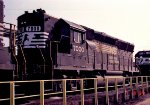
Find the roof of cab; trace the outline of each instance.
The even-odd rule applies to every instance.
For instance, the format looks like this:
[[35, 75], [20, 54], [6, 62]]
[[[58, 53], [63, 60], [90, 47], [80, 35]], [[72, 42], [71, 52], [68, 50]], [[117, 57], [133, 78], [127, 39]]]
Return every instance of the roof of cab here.
[[86, 30], [81, 26], [75, 23], [68, 21], [69, 20], [59, 19], [62, 20], [68, 24], [71, 28], [79, 30], [85, 32]]

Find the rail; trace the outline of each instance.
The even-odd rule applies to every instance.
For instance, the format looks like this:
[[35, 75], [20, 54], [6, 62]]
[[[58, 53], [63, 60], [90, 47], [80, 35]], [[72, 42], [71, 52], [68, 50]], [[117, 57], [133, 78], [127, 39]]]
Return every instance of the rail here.
[[[86, 95], [90, 93], [94, 96], [92, 96], [92, 102], [94, 102], [90, 105], [98, 105], [102, 95], [98, 94], [104, 92], [105, 95], [104, 100], [105, 105], [109, 105], [110, 103], [110, 97], [113, 92], [114, 92], [113, 97], [114, 95], [114, 102], [118, 103], [119, 99], [119, 95], [122, 94], [122, 98], [124, 102], [128, 99], [126, 98], [132, 99], [140, 96], [145, 94], [149, 92], [150, 78], [149, 76], [139, 76], [137, 77], [133, 77], [113, 78], [107, 78], [99, 80], [99, 78], [93, 78], [73, 79], [66, 79], [58, 80], [60, 79], [54, 80], [42, 80], [22, 81], [16, 81], [0, 82], [1, 86], [5, 84], [7, 84], [8, 88], [9, 88], [9, 95], [5, 95], [8, 97], [1, 97], [1, 92], [0, 95], [0, 102], [5, 102], [5, 101], [10, 103], [10, 105], [16, 105], [18, 101], [19, 100], [23, 99], [32, 100], [33, 103], [35, 99], [36, 100], [38, 100], [35, 102], [39, 102], [39, 105], [44, 105], [46, 102], [51, 101], [49, 102], [55, 101], [52, 97], [58, 97], [61, 99], [57, 99], [61, 102], [61, 105], [68, 105], [69, 101], [74, 98], [70, 98], [71, 96], [74, 97], [74, 94], [78, 94], [79, 101], [80, 105], [86, 105]], [[90, 85], [92, 87], [87, 87], [85, 83], [91, 81], [90, 83], [94, 83]], [[15, 93], [19, 91], [20, 92], [25, 92], [25, 94], [21, 95], [16, 95], [19, 93]], [[67, 86], [71, 84], [71, 90], [70, 88], [70, 91]], [[20, 86], [23, 85], [20, 90], [17, 86]], [[36, 91], [35, 87], [40, 90]], [[53, 85], [53, 89], [51, 89], [52, 83]], [[28, 91], [27, 92], [22, 90], [24, 89]], [[1, 87], [0, 91], [3, 89]], [[114, 91], [112, 92], [110, 94], [110, 91]], [[112, 80], [113, 81], [115, 82], [113, 84]], [[5, 91], [8, 91], [6, 88]], [[3, 94], [5, 93], [3, 90]], [[72, 82], [75, 84], [72, 84]], [[53, 99], [52, 101], [50, 100]]]

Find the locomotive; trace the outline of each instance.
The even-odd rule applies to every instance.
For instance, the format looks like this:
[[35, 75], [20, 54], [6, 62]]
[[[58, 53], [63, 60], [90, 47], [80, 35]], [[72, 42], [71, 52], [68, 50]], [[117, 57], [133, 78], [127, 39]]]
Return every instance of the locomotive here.
[[146, 76], [147, 74], [147, 76], [150, 75], [150, 51], [148, 50], [144, 50], [146, 51], [140, 51], [135, 54], [135, 59], [136, 67], [139, 69], [140, 75]]
[[[108, 76], [129, 76], [138, 75], [139, 71], [135, 67], [133, 63], [133, 59], [134, 45], [130, 43], [106, 34], [107, 33], [97, 31], [82, 25], [77, 24], [64, 19], [60, 19], [47, 15], [44, 10], [40, 9], [34, 10], [31, 14], [27, 11], [22, 15], [18, 17], [17, 22], [17, 33], [14, 25], [10, 24], [10, 28], [5, 28], [5, 24], [9, 24], [2, 21], [4, 17], [3, 10], [4, 5], [2, 0], [0, 0], [0, 81], [23, 80], [53, 79], [76, 78], [104, 78]], [[30, 94], [30, 90], [35, 87], [32, 91], [38, 91], [38, 84], [32, 82], [32, 85], [24, 84], [20, 86], [18, 84], [19, 91], [14, 91], [19, 94], [20, 90], [27, 90], [26, 94]], [[0, 90], [3, 97], [9, 95], [9, 88], [8, 84], [2, 84], [1, 87], [6, 91]], [[9, 38], [9, 46], [5, 46], [8, 44], [4, 42], [5, 37]], [[89, 84], [89, 85], [95, 81], [86, 81], [85, 85]], [[67, 83], [67, 88], [69, 87], [70, 83]], [[45, 87], [48, 85], [50, 84], [46, 84]], [[58, 88], [57, 85], [53, 84]]]
[[115, 76], [119, 75], [120, 76], [128, 76], [137, 75], [138, 71], [133, 65], [133, 59], [134, 45], [130, 43], [106, 34], [107, 33], [97, 31], [82, 25], [77, 24], [64, 19], [59, 19], [46, 14], [45, 10], [38, 9], [30, 13], [27, 11], [22, 15], [18, 17], [18, 31], [16, 43], [17, 43], [17, 62], [13, 62], [15, 64], [17, 63], [17, 79], [21, 80], [38, 79], [47, 79], [80, 78], [96, 78], [100, 76], [103, 77], [112, 75]]
[[[0, 76], [0, 81], [9, 80], [22, 80], [45, 79], [52, 79], [75, 78], [93, 78], [109, 76], [113, 75], [114, 76], [130, 76], [138, 74], [138, 70], [134, 67], [133, 62], [133, 57], [134, 45], [130, 43], [117, 38], [111, 36], [105, 33], [94, 30], [85, 26], [74, 23], [64, 19], [58, 18], [53, 17], [47, 14], [44, 10], [40, 9], [35, 10], [31, 13], [25, 10], [25, 13], [18, 17], [17, 22], [18, 29], [16, 34], [15, 28], [12, 30], [12, 24], [10, 24], [10, 29], [5, 29], [3, 19], [4, 18], [3, 9], [4, 5], [2, 0], [0, 0], [0, 10], [1, 15], [0, 22], [1, 22], [0, 27], [0, 37]], [[3, 40], [5, 36], [9, 37], [9, 46], [5, 46], [4, 42]]]

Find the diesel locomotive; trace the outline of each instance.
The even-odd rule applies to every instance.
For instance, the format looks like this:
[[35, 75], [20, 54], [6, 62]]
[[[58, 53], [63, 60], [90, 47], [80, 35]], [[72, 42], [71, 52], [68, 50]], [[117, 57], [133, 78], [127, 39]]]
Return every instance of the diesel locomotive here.
[[[109, 76], [130, 76], [138, 74], [138, 70], [134, 67], [133, 63], [133, 59], [134, 45], [130, 43], [117, 38], [111, 36], [105, 33], [94, 30], [85, 26], [74, 23], [64, 19], [58, 18], [53, 17], [49, 15], [42, 9], [38, 9], [30, 13], [26, 10], [25, 13], [18, 17], [17, 22], [17, 33], [15, 29], [11, 23], [10, 25], [10, 29], [6, 29], [4, 26], [3, 18], [1, 18], [0, 23], [1, 21], [0, 28], [0, 61], [0, 81], [9, 80], [22, 80], [45, 79], [52, 79], [75, 78], [93, 78]], [[0, 2], [1, 12], [1, 16], [4, 17], [3, 10], [4, 5], [2, 0]], [[9, 45], [5, 47], [4, 40], [6, 36], [9, 40]]]
[[[136, 67], [135, 67], [133, 63], [133, 59], [134, 45], [130, 43], [117, 38], [111, 36], [105, 33], [94, 30], [85, 26], [74, 23], [64, 19], [58, 18], [53, 17], [47, 14], [44, 10], [40, 9], [35, 10], [31, 13], [25, 10], [25, 13], [18, 17], [17, 22], [17, 32], [15, 28], [15, 25], [6, 23], [3, 21], [4, 17], [3, 8], [4, 10], [4, 5], [3, 0], [0, 0], [0, 81], [25, 80], [37, 80], [46, 79], [83, 78], [99, 78], [101, 85], [105, 85], [104, 78], [107, 78], [109, 76], [114, 76], [114, 77], [139, 75], [139, 70], [145, 74], [143, 66], [146, 63], [137, 64], [141, 58], [141, 57], [147, 61], [147, 56], [140, 52], [136, 56]], [[20, 96], [20, 91], [23, 90], [23, 94], [27, 95], [30, 94], [39, 92], [39, 83], [33, 83], [31, 84], [25, 84], [16, 86], [19, 90], [14, 92]], [[2, 97], [8, 97], [10, 94], [9, 90], [10, 88], [9, 84], [3, 84], [0, 86], [4, 89], [0, 91]], [[59, 82], [55, 83], [52, 82], [50, 85], [54, 91], [61, 88], [60, 83]], [[84, 82], [84, 86], [90, 87], [93, 86], [94, 81], [88, 80]], [[69, 81], [66, 86], [67, 90], [71, 89], [72, 83], [70, 83], [75, 81]], [[112, 79], [108, 82], [114, 84], [115, 79]], [[49, 86], [49, 83], [44, 84], [45, 88]], [[81, 83], [77, 82], [77, 87], [80, 88], [80, 84]], [[121, 79], [116, 82], [122, 83]], [[10, 26], [6, 29], [6, 24]], [[9, 41], [5, 41], [5, 39], [9, 39]], [[137, 68], [143, 68], [138, 70]]]
[[146, 76], [147, 74], [147, 76], [150, 75], [150, 51], [148, 50], [144, 50], [146, 51], [140, 51], [135, 54], [135, 59], [136, 67], [139, 69], [140, 75]]
[[14, 63], [17, 67], [17, 75], [17, 79], [29, 80], [30, 79], [45, 79], [80, 78], [96, 78], [100, 76], [103, 77], [111, 75], [118, 76], [116, 75], [125, 76], [130, 76], [138, 74], [138, 70], [134, 67], [133, 63], [133, 59], [134, 45], [130, 43], [111, 36], [103, 32], [96, 31], [92, 29], [69, 21], [64, 19], [59, 19], [51, 16], [45, 13], [45, 11], [41, 9], [37, 9], [30, 13], [27, 11], [22, 15], [18, 17], [18, 28], [18, 32], [16, 41], [17, 45], [17, 53], [16, 57], [17, 59], [17, 63], [14, 59]]

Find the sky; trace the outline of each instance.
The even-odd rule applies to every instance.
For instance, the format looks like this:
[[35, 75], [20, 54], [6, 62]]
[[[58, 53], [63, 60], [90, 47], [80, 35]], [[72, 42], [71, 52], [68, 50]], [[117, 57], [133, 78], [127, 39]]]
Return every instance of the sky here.
[[5, 5], [5, 21], [10, 23], [17, 24], [17, 20], [16, 22], [18, 16], [23, 14], [25, 10], [26, 11], [30, 11], [31, 12], [36, 9], [41, 8], [45, 10], [47, 14], [58, 18], [62, 18], [76, 23], [79, 24], [84, 25], [98, 31], [107, 33], [107, 34], [112, 36], [134, 44], [135, 46], [135, 50], [134, 55], [137, 51], [142, 50], [150, 50], [150, 38], [149, 40], [150, 32], [150, 0], [3, 0]]

